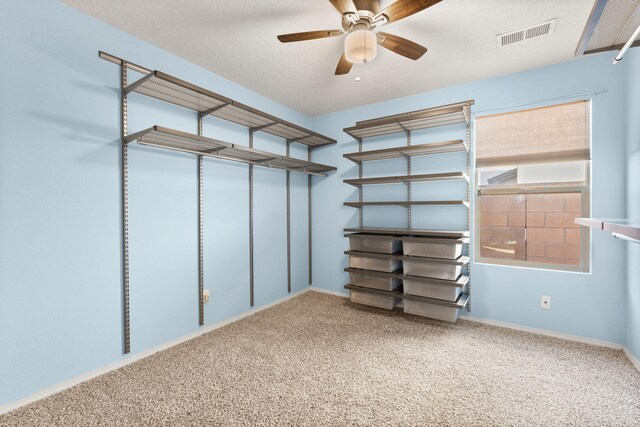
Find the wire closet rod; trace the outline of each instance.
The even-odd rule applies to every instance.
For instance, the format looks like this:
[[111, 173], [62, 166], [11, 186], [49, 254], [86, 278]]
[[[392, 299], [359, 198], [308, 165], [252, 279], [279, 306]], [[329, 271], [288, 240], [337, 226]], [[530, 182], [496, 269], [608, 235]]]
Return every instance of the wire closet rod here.
[[544, 103], [554, 101], [582, 97], [590, 95], [597, 95], [608, 92], [606, 89], [601, 89], [593, 91], [581, 93], [564, 95], [556, 97], [549, 98], [537, 100], [519, 104], [515, 104], [478, 111], [475, 111], [473, 114], [477, 116], [478, 114], [483, 113], [501, 110], [507, 109], [511, 109]]

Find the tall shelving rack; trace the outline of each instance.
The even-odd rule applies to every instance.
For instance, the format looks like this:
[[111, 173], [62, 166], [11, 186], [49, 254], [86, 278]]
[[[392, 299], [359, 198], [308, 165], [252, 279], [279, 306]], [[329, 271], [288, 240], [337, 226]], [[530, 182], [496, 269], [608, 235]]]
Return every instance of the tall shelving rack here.
[[[350, 265], [344, 270], [350, 273], [350, 283], [344, 287], [351, 291], [352, 301], [389, 309], [395, 307], [397, 299], [403, 299], [405, 310], [413, 303], [436, 307], [436, 315], [422, 314], [431, 317], [441, 318], [455, 321], [459, 309], [471, 310], [470, 256], [471, 246], [469, 242], [471, 221], [470, 212], [470, 110], [474, 100], [358, 122], [343, 130], [358, 142], [358, 151], [343, 156], [358, 165], [358, 179], [344, 179], [344, 183], [358, 187], [358, 202], [344, 202], [344, 205], [358, 209], [358, 227], [345, 228], [344, 233], [350, 240], [351, 250], [345, 252], [350, 258]], [[459, 205], [467, 209], [466, 230], [421, 230], [412, 227], [412, 207], [423, 205]], [[413, 200], [412, 195], [412, 182], [463, 180], [467, 183], [466, 198], [446, 200]], [[466, 152], [466, 170], [446, 173], [412, 174], [412, 157]], [[404, 206], [407, 210], [407, 228], [364, 227], [363, 211], [368, 206]], [[412, 145], [412, 132], [420, 130], [452, 125], [466, 125], [466, 138], [440, 142]], [[363, 201], [363, 185], [404, 183], [407, 188], [406, 200], [370, 202]], [[405, 158], [407, 163], [407, 175], [363, 178], [363, 162]], [[406, 136], [406, 146], [367, 151], [363, 151], [363, 139], [402, 133]], [[424, 282], [432, 292], [424, 295], [437, 295], [433, 298], [399, 291], [403, 282], [410, 282], [413, 290], [417, 282]], [[442, 270], [451, 269], [451, 277], [437, 277], [438, 268]], [[437, 306], [446, 308], [443, 316], [438, 315]], [[408, 267], [422, 274], [413, 276], [408, 273]], [[461, 255], [461, 245], [467, 245], [467, 255]], [[448, 296], [449, 300], [441, 300], [438, 293]], [[460, 289], [459, 293], [446, 292], [454, 288]], [[466, 274], [461, 274], [462, 266], [466, 266]]]
[[[135, 141], [143, 145], [189, 153], [197, 155], [198, 221], [198, 308], [199, 326], [204, 325], [204, 273], [203, 232], [204, 226], [203, 203], [203, 158], [208, 157], [239, 162], [248, 164], [249, 194], [249, 237], [250, 287], [249, 292], [250, 306], [254, 306], [253, 196], [253, 166], [260, 166], [286, 170], [287, 208], [287, 289], [291, 292], [290, 172], [308, 173], [309, 273], [309, 286], [312, 280], [311, 201], [311, 175], [323, 176], [337, 168], [311, 162], [311, 153], [314, 148], [337, 143], [335, 140], [190, 83], [156, 70], [151, 70], [107, 53], [99, 51], [100, 58], [119, 65], [120, 70], [121, 120], [121, 196], [123, 299], [124, 353], [130, 353], [129, 262], [128, 206], [128, 144]], [[128, 109], [128, 96], [134, 92], [197, 112], [198, 134], [193, 134], [156, 125], [152, 127], [132, 134], [128, 133], [127, 119]], [[249, 128], [249, 147], [203, 136], [203, 119], [208, 115]], [[287, 155], [283, 156], [252, 148], [254, 132], [263, 132], [285, 139]], [[290, 146], [293, 142], [307, 146], [307, 160], [290, 157]], [[128, 85], [128, 69], [145, 75]]]

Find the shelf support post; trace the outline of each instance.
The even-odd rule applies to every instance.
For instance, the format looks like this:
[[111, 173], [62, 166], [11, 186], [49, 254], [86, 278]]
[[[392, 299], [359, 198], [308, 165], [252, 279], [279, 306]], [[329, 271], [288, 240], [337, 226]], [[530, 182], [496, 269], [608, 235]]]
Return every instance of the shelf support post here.
[[[407, 228], [410, 229], [412, 228], [412, 207], [411, 203], [412, 199], [412, 195], [411, 192], [412, 186], [411, 182], [407, 182], [407, 199], [408, 203], [407, 208]], [[411, 174], [411, 156], [406, 156], [407, 162], [407, 175], [410, 176]], [[406, 129], [405, 130], [407, 138], [407, 146], [411, 146], [411, 131]]]
[[[470, 175], [471, 167], [471, 143], [470, 139], [471, 135], [470, 131], [471, 115], [470, 109], [472, 104], [472, 101], [467, 101], [467, 105], [463, 108], [463, 112], [466, 112], [465, 117], [467, 118], [466, 125], [467, 164], [466, 173], [469, 178], [467, 184], [467, 201], [469, 204], [467, 211], [467, 230], [471, 232], [471, 173]], [[466, 308], [469, 313], [471, 310], [471, 264], [473, 260], [471, 255], [473, 246], [470, 242], [467, 246], [467, 254], [469, 258], [469, 262], [467, 265], [467, 274], [469, 278], [467, 285], [467, 290], [468, 298]], [[474, 238], [470, 235], [470, 241]]]
[[[250, 281], [250, 307], [254, 307], [254, 220], [253, 213], [254, 215], [253, 196], [253, 165], [249, 164], [248, 169], [249, 167], [249, 236], [250, 240], [249, 243]], [[249, 147], [253, 149], [253, 139], [254, 133], [253, 129], [249, 129]]]
[[[287, 287], [288, 293], [291, 293], [291, 205], [290, 182], [290, 172], [288, 169], [286, 172], [286, 191], [287, 199], [286, 203], [287, 215]], [[286, 142], [286, 156], [289, 157], [290, 155], [290, 148], [291, 140], [287, 139]]]
[[[309, 286], [312, 286], [312, 271], [313, 273], [312, 264], [312, 175], [309, 174], [308, 177], [308, 266], [308, 282]], [[311, 162], [312, 147], [307, 145], [307, 157], [309, 162]]]
[[[363, 210], [364, 208], [362, 204], [363, 202], [363, 187], [362, 185], [358, 187], [358, 199], [360, 204], [359, 215], [359, 228], [363, 228]], [[358, 167], [359, 179], [362, 179], [363, 175], [363, 166], [362, 162], [358, 162]], [[357, 138], [358, 144], [358, 152], [362, 153], [362, 138]]]
[[129, 271], [129, 234], [128, 225], [129, 221], [128, 214], [128, 145], [126, 141], [128, 130], [127, 116], [128, 112], [128, 106], [126, 89], [127, 87], [127, 71], [128, 69], [126, 61], [121, 61], [120, 68], [121, 98], [121, 198], [122, 244], [123, 286], [123, 322], [124, 344], [124, 354], [130, 353], [130, 328], [129, 295], [130, 278]]
[[[198, 154], [197, 159], [198, 187], [198, 251], [199, 255], [198, 260], [198, 298], [199, 326], [204, 326], [204, 273], [203, 234], [203, 156]], [[202, 137], [203, 131], [203, 114], [198, 112], [198, 135]]]

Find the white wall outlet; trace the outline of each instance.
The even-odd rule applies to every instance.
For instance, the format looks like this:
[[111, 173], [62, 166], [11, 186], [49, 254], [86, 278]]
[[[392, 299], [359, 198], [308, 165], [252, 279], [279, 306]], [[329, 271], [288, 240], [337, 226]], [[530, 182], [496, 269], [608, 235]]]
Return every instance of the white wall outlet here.
[[210, 301], [210, 291], [207, 289], [203, 291], [203, 303], [206, 304]]
[[551, 309], [551, 297], [549, 296], [542, 296], [541, 298], [540, 307], [543, 309]]

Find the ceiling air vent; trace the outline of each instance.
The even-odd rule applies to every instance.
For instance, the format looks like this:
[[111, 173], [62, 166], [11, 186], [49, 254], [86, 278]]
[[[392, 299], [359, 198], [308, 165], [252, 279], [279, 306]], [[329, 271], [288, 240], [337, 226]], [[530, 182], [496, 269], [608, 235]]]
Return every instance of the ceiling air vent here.
[[529, 27], [519, 30], [507, 33], [501, 34], [497, 36], [498, 47], [502, 47], [534, 38], [546, 35], [552, 33], [557, 19], [554, 19], [549, 21]]

